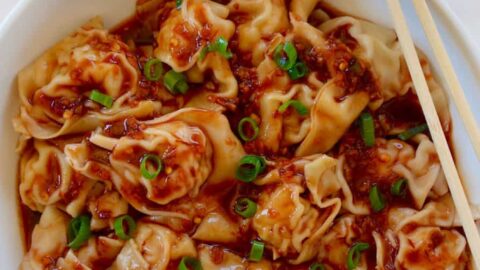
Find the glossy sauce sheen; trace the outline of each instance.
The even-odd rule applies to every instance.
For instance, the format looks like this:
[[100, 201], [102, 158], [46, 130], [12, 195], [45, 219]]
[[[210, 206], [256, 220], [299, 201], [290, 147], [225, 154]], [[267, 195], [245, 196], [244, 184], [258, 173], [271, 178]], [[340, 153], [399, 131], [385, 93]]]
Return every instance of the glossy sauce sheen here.
[[[309, 69], [317, 72], [319, 81], [325, 82], [333, 77], [336, 83], [344, 88], [345, 92], [337, 98], [339, 102], [349, 95], [359, 91], [367, 92], [372, 100], [380, 99], [380, 90], [371, 72], [361, 60], [354, 58], [352, 51], [359, 45], [348, 33], [348, 25], [327, 34], [330, 50], [322, 55], [307, 46], [300, 39], [294, 42], [299, 53], [299, 57], [305, 61]], [[336, 156], [344, 154], [347, 160], [345, 176], [350, 185], [355, 198], [368, 202], [369, 187], [376, 184], [385, 196], [387, 207], [401, 206], [414, 208], [411, 196], [393, 197], [390, 192], [391, 184], [400, 177], [393, 173], [379, 176], [375, 166], [379, 159], [376, 148], [365, 148], [360, 132], [358, 123], [354, 123], [329, 154]], [[226, 115], [234, 132], [240, 120], [245, 117], [258, 116], [260, 97], [270, 82], [259, 83], [256, 73], [256, 69], [251, 62], [251, 54], [241, 52], [238, 48], [238, 36], [234, 35], [230, 41], [229, 45], [234, 57], [228, 61], [239, 84], [238, 96], [234, 99], [219, 99], [214, 102], [227, 107]], [[376, 133], [378, 137], [388, 137], [380, 122], [380, 117], [391, 127], [410, 128], [425, 122], [417, 97], [410, 92], [403, 96], [394, 98], [384, 104], [374, 114]], [[234, 197], [247, 197], [257, 200], [259, 196], [267, 188], [234, 181], [221, 185], [209, 185], [202, 187], [198, 201], [214, 201], [232, 221], [239, 222], [241, 218], [233, 211]], [[145, 53], [144, 47], [155, 46], [156, 42], [151, 33], [159, 29], [146, 29], [141, 16], [137, 14], [111, 31], [128, 44], [133, 40], [136, 47], [129, 59], [142, 70], [149, 57]], [[375, 245], [371, 232], [376, 231], [383, 233], [387, 223], [385, 214], [379, 213], [356, 219], [353, 229], [362, 236], [359, 240]], [[118, 138], [125, 136], [139, 139], [144, 128], [135, 118], [131, 117], [106, 124], [103, 128], [104, 133], [111, 137]], [[174, 57], [187, 63], [199, 47], [212, 39], [212, 34], [208, 27], [202, 29], [200, 37], [190, 35], [190, 31], [180, 26], [174, 30], [190, 41], [191, 47], [182, 48]], [[280, 162], [294, 156], [296, 145], [280, 150], [281, 154], [269, 152], [261, 143], [254, 141], [243, 144], [246, 153], [266, 156], [269, 159]], [[238, 243], [222, 246], [247, 259], [251, 241], [259, 237], [250, 225], [241, 229]], [[22, 216], [25, 244], [28, 251], [33, 226], [38, 222], [39, 215], [20, 203], [20, 212]], [[165, 91], [160, 82], [150, 82], [140, 73], [138, 99], [155, 99], [160, 91]], [[66, 109], [73, 110], [75, 114], [83, 114], [82, 100], [63, 103], [61, 99], [52, 100], [39, 96], [41, 102], [48, 103], [56, 114], [61, 115]], [[147, 153], [139, 146], [128, 153], [121, 153], [116, 158], [127, 161], [134, 166], [139, 166], [142, 156]], [[93, 160], [108, 164], [109, 151], [90, 145], [89, 154]], [[146, 197], [147, 190], [139, 186], [126, 187], [123, 191], [148, 204]], [[386, 270], [395, 270], [394, 261], [398, 251], [395, 247], [387, 246]], [[166, 106], [187, 102], [191, 98], [189, 94], [166, 101]], [[376, 260], [374, 248], [367, 251], [368, 269], [374, 269]], [[286, 264], [278, 269], [307, 270], [311, 262], [294, 266]], [[228, 18], [238, 24], [244, 20], [244, 14], [232, 12]], [[192, 233], [197, 225], [186, 222], [179, 232]], [[137, 220], [149, 220], [147, 216], [130, 208], [130, 214]], [[222, 262], [223, 250], [214, 248], [210, 255]], [[98, 262], [93, 269], [104, 269], [112, 262]], [[167, 269], [177, 269], [179, 260], [171, 260]], [[101, 179], [110, 179], [99, 167], [97, 176]], [[335, 66], [328, 66], [322, 59], [334, 59]], [[202, 85], [191, 84], [191, 91], [202, 90]], [[285, 175], [296, 173], [286, 167], [281, 171]], [[160, 21], [169, 14], [166, 10], [164, 14], [159, 14]], [[272, 255], [266, 250], [265, 257], [271, 259]], [[345, 63], [345, 69], [338, 69], [341, 63]], [[168, 194], [172, 190], [157, 189]], [[175, 206], [166, 206], [165, 209], [175, 209]], [[279, 261], [284, 262], [291, 258], [286, 257]], [[181, 204], [183, 199], [177, 199], [176, 203]], [[87, 138], [87, 133], [78, 137]], [[51, 173], [56, 173], [53, 164]], [[160, 178], [167, 176], [162, 172]], [[76, 196], [73, 189], [71, 196]], [[203, 243], [196, 240], [197, 245]], [[156, 194], [161, 197], [166, 194]]]

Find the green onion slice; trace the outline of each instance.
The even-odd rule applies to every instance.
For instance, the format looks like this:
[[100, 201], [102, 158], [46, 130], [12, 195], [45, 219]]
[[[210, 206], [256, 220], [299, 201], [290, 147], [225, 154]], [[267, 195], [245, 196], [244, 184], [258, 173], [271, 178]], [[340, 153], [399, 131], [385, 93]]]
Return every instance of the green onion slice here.
[[375, 127], [373, 118], [371, 114], [367, 112], [361, 114], [360, 119], [360, 123], [361, 135], [365, 144], [367, 147], [371, 147], [375, 145]]
[[292, 99], [282, 104], [278, 109], [279, 113], [284, 113], [291, 105], [296, 110], [299, 115], [304, 116], [308, 114], [308, 109], [304, 104], [297, 100]]
[[146, 62], [146, 63], [144, 67], [144, 75], [148, 81], [159, 81], [163, 73], [163, 65], [161, 61], [157, 59], [151, 59]]
[[319, 263], [316, 262], [316, 263], [311, 264], [308, 269], [311, 270], [325, 270], [325, 266], [323, 264]]
[[167, 89], [173, 94], [184, 94], [188, 91], [189, 87], [184, 74], [173, 71], [175, 70], [170, 70], [165, 74], [164, 79], [164, 84]]
[[296, 63], [298, 57], [296, 49], [292, 42], [287, 42], [283, 44], [279, 44], [275, 49], [274, 54], [274, 60], [279, 67], [283, 70], [286, 71], [292, 68], [293, 68]]
[[290, 77], [292, 80], [296, 80], [301, 78], [307, 75], [308, 71], [309, 71], [308, 68], [304, 62], [298, 61], [293, 67], [288, 70], [288, 73]]
[[402, 178], [393, 183], [391, 187], [391, 193], [396, 196], [403, 196], [406, 192], [406, 190], [408, 183], [406, 179]]
[[257, 210], [257, 205], [255, 202], [248, 198], [242, 198], [237, 200], [234, 209], [236, 213], [245, 218], [250, 218], [254, 216]]
[[399, 134], [398, 136], [400, 139], [405, 141], [415, 136], [416, 135], [425, 131], [428, 129], [428, 125], [427, 124], [423, 124], [418, 126], [417, 126], [407, 130]]
[[199, 58], [201, 60], [203, 60], [209, 52], [216, 52], [223, 56], [224, 58], [229, 59], [233, 57], [232, 51], [228, 50], [228, 41], [224, 38], [220, 36], [220, 37], [217, 38], [213, 44], [210, 44], [204, 47], [201, 52]]
[[67, 233], [68, 243], [68, 247], [74, 250], [78, 249], [89, 239], [91, 235], [90, 224], [90, 217], [85, 215], [81, 215], [71, 220], [68, 226]]
[[221, 54], [224, 58], [229, 59], [233, 56], [232, 52], [229, 50], [228, 49], [228, 42], [226, 39], [222, 37], [218, 37], [212, 47], [212, 51], [215, 51]]
[[266, 168], [266, 162], [264, 158], [260, 156], [250, 155], [246, 155], [241, 159], [238, 167], [236, 173], [236, 178], [241, 181], [248, 183], [254, 181], [260, 173], [261, 174]]
[[253, 261], [257, 262], [261, 260], [263, 256], [265, 245], [263, 242], [258, 241], [255, 240], [252, 242], [252, 246], [250, 251], [249, 258], [252, 262]]
[[[238, 131], [240, 138], [246, 142], [248, 142], [252, 141], [258, 137], [259, 132], [259, 128], [257, 122], [253, 119], [249, 117], [242, 118], [238, 125]], [[247, 123], [250, 125], [253, 130], [253, 134], [250, 137], [245, 134], [244, 129], [245, 124], [247, 124]]]
[[206, 56], [209, 52], [209, 45], [205, 46], [201, 51], [199, 56], [199, 60], [202, 61], [204, 60]]
[[366, 250], [370, 247], [368, 243], [360, 242], [357, 243], [356, 243], [349, 249], [347, 257], [347, 268], [350, 270], [354, 270], [358, 265], [360, 261], [361, 252]]
[[[127, 240], [131, 238], [136, 228], [136, 224], [134, 220], [131, 216], [127, 215], [123, 215], [118, 217], [114, 220], [114, 226], [115, 234], [122, 240]], [[128, 228], [129, 229], [126, 233], [124, 229], [125, 221]]]
[[380, 191], [376, 185], [375, 185], [370, 189], [369, 196], [371, 206], [374, 211], [374, 212], [378, 212], [384, 209], [385, 207], [385, 200], [383, 197], [383, 196]]
[[203, 269], [199, 260], [195, 258], [186, 256], [182, 258], [178, 266], [178, 270], [201, 270]]
[[180, 9], [182, 4], [183, 0], [176, 0], [176, 8], [179, 9]]
[[[152, 180], [156, 178], [160, 173], [162, 169], [163, 165], [161, 159], [157, 155], [149, 154], [145, 154], [141, 159], [140, 170], [143, 177], [149, 180]], [[156, 168], [153, 172], [148, 169], [147, 166], [148, 162], [156, 163], [154, 164]]]
[[89, 97], [90, 99], [91, 100], [100, 104], [107, 108], [111, 108], [113, 104], [113, 98], [100, 92], [97, 90], [92, 90]]

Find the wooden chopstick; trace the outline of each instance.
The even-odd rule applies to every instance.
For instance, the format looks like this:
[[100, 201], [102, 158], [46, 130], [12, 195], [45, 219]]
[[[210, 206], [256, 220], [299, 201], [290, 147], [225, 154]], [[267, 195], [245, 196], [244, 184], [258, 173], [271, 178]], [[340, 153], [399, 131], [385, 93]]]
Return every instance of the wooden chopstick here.
[[414, 0], [413, 3], [422, 26], [440, 66], [441, 70], [446, 81], [451, 95], [454, 101], [468, 133], [472, 144], [473, 145], [478, 159], [480, 160], [480, 130], [477, 125], [476, 120], [471, 110], [466, 98], [462, 87], [454, 70], [453, 66], [442, 42], [441, 37], [435, 24], [433, 17], [425, 0]]
[[402, 49], [423, 111], [434, 143], [436, 147], [439, 159], [445, 174], [452, 197], [456, 207], [456, 212], [460, 219], [477, 269], [480, 269], [480, 236], [475, 224], [473, 216], [470, 207], [451, 154], [438, 116], [433, 101], [412, 39], [399, 0], [388, 0], [391, 14], [393, 18], [395, 27], [399, 40]]

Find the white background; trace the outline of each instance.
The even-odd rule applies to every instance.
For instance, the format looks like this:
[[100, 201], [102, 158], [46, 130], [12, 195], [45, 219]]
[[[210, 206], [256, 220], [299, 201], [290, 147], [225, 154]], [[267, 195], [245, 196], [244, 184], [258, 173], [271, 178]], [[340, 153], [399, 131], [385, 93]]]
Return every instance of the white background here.
[[[446, 0], [449, 6], [453, 11], [460, 21], [467, 34], [471, 36], [475, 43], [477, 48], [480, 48], [480, 0]], [[0, 25], [4, 19], [19, 0], [0, 0]], [[413, 1], [411, 0], [401, 0], [404, 1]], [[429, 0], [432, 1], [437, 1], [435, 0]]]

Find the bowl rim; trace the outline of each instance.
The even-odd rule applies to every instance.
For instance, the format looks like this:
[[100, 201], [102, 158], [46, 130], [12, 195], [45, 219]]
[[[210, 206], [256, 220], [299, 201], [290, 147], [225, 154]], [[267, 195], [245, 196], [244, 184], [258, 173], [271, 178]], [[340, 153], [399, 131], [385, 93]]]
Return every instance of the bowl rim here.
[[[460, 19], [453, 11], [445, 0], [438, 0], [438, 2], [434, 1], [430, 3], [435, 7], [444, 23], [446, 28], [450, 28], [447, 30], [450, 34], [454, 34], [457, 38], [456, 43], [457, 48], [462, 52], [462, 55], [470, 65], [480, 71], [480, 47], [466, 30]], [[13, 7], [0, 24], [0, 41], [4, 40], [9, 29], [14, 25], [17, 20], [19, 20], [21, 15], [35, 0], [19, 0]], [[458, 148], [454, 147], [452, 152], [456, 158], [460, 153]], [[459, 167], [459, 172], [463, 181], [464, 178], [462, 170]], [[12, 90], [7, 87], [4, 91], [12, 92]], [[471, 141], [464, 141], [465, 144], [471, 145]], [[452, 103], [450, 97], [448, 103]], [[19, 199], [15, 204], [19, 205]], [[15, 226], [19, 226], [21, 224], [15, 224]], [[454, 104], [450, 104], [450, 106], [455, 106]], [[454, 123], [455, 125], [459, 125], [459, 123]], [[442, 83], [442, 87], [446, 85]], [[465, 183], [464, 185], [463, 184], [465, 190]]]

